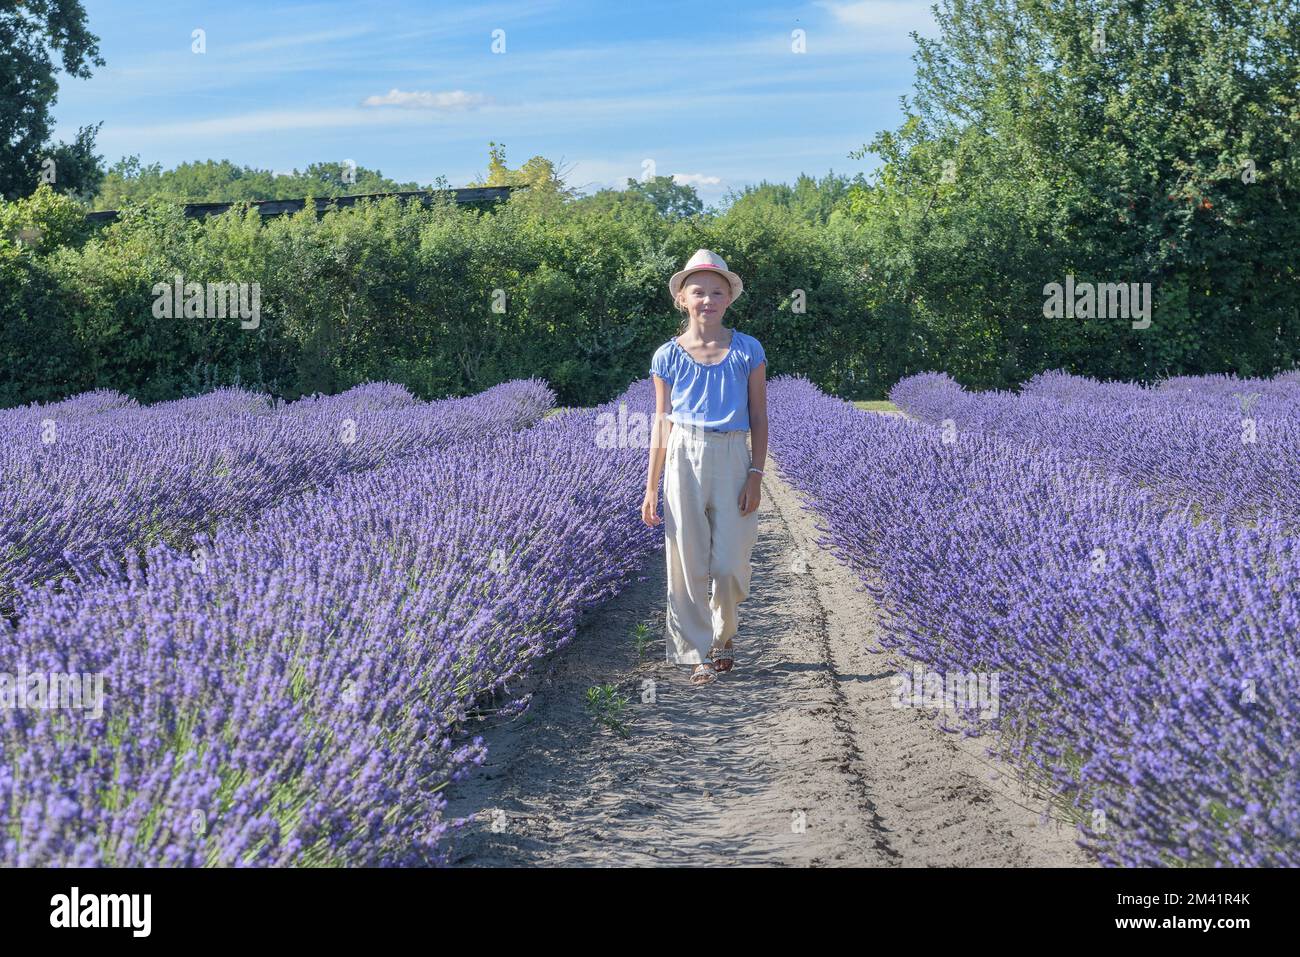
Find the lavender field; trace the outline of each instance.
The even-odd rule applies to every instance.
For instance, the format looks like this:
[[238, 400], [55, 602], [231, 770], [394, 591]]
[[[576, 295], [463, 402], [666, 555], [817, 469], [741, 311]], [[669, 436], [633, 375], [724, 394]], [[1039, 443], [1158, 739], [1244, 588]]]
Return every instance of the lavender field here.
[[990, 673], [1000, 677], [1000, 713], [993, 720], [967, 708], [960, 725], [1050, 794], [1103, 864], [1131, 866], [1297, 865], [1300, 857], [1300, 494], [1300, 378], [1294, 373], [1267, 380], [1208, 377], [1172, 379], [1153, 387], [1110, 384], [1049, 372], [1008, 393], [969, 393], [943, 374], [917, 375], [899, 382], [890, 395], [907, 417], [863, 413], [799, 378], [779, 377], [770, 388], [773, 457], [821, 520], [827, 547], [859, 573], [886, 618], [887, 646], [941, 673]]
[[[470, 398], [423, 403], [388, 383], [282, 405], [236, 390], [148, 407], [107, 391], [0, 413], [0, 605], [0, 673], [103, 675], [103, 708], [0, 708], [0, 863], [7, 865], [313, 865], [436, 864], [444, 859], [443, 789], [483, 757], [479, 741], [454, 744], [458, 724], [476, 707], [514, 708], [505, 683], [571, 639], [578, 614], [619, 591], [656, 545], [655, 533], [635, 520], [644, 480], [644, 449], [597, 445], [597, 417], [617, 404], [544, 418], [555, 396], [539, 379], [507, 383]], [[643, 381], [619, 399], [643, 412], [651, 392]]]
[[[446, 797], [486, 756], [469, 716], [519, 713], [530, 701], [509, 686], [574, 639], [584, 612], [607, 604], [655, 560], [663, 532], [639, 522], [647, 436], [609, 442], [609, 423], [653, 412], [650, 382], [641, 379], [608, 404], [554, 415], [555, 393], [537, 379], [505, 383], [470, 398], [423, 402], [388, 382], [286, 404], [237, 389], [146, 407], [109, 390], [0, 412], [0, 675], [101, 675], [103, 707], [0, 707], [0, 864], [11, 866], [316, 866], [449, 864], [453, 843]], [[1147, 388], [1045, 373], [1014, 392], [970, 393], [941, 374], [904, 378], [890, 394], [905, 416], [865, 413], [796, 377], [774, 378], [769, 391], [772, 462], [821, 523], [822, 546], [868, 588], [886, 648], [935, 672], [998, 676], [998, 714], [958, 708], [953, 729], [981, 742], [1052, 803], [1102, 865], [1174, 866], [1295, 865], [1300, 812], [1300, 707], [1296, 703], [1300, 632], [1300, 377], [1173, 379]], [[772, 588], [775, 615], [798, 593]], [[901, 799], [923, 785], [896, 780]], [[781, 688], [795, 677], [769, 669]]]

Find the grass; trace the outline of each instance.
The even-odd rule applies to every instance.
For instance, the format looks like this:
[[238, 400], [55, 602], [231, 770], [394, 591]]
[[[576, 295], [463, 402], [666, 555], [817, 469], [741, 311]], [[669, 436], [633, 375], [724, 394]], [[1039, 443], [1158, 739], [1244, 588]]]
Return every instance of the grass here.
[[874, 412], [902, 412], [894, 403], [887, 400], [876, 400], [864, 401], [854, 401], [853, 405], [860, 410]]
[[[882, 413], [899, 413], [903, 412], [895, 404], [887, 400], [859, 400], [852, 403], [858, 410]], [[544, 419], [570, 411], [576, 407], [558, 407], [547, 411], [544, 415]]]
[[632, 634], [633, 642], [638, 654], [638, 658], [644, 658], [645, 653], [653, 639], [650, 630], [649, 625], [645, 623], [638, 623], [634, 628]]
[[586, 696], [586, 704], [596, 723], [616, 732], [620, 737], [629, 737], [629, 731], [623, 716], [630, 702], [626, 696], [619, 694], [613, 684], [589, 687]]

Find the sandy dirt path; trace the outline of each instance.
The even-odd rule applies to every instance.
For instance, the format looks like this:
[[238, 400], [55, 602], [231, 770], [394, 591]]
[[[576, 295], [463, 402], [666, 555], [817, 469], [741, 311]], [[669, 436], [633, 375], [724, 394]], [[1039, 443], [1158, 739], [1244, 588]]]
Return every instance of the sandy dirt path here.
[[[534, 693], [529, 711], [510, 719], [494, 718], [470, 724], [471, 733], [484, 735], [489, 751], [482, 769], [450, 790], [446, 816], [466, 821], [449, 835], [457, 866], [689, 865], [976, 866], [1090, 866], [1089, 857], [1074, 844], [1073, 826], [1040, 818], [1046, 804], [1000, 772], [978, 741], [937, 730], [937, 711], [895, 707], [892, 677], [911, 663], [879, 651], [875, 609], [853, 573], [816, 545], [815, 517], [774, 470], [765, 480], [750, 597], [741, 605], [736, 667], [709, 686], [690, 686], [688, 668], [664, 662], [665, 567], [662, 551], [651, 557], [640, 581], [585, 618], [575, 640], [514, 691]], [[629, 699], [627, 739], [594, 722], [585, 700], [588, 687], [613, 683]], [[653, 641], [639, 659], [631, 635], [637, 622], [649, 623]]]

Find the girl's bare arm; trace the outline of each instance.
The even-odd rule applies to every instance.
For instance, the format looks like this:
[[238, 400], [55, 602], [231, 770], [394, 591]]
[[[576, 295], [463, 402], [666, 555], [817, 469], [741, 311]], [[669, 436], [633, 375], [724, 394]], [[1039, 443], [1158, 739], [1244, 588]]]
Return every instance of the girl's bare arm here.
[[655, 492], [660, 484], [666, 455], [666, 445], [674, 423], [666, 417], [671, 411], [671, 398], [668, 384], [658, 376], [652, 376], [656, 395], [656, 410], [652, 426], [647, 481], [647, 492]]
[[751, 435], [751, 459], [753, 467], [763, 469], [768, 449], [768, 421], [766, 391], [766, 363], [764, 362], [751, 372], [748, 382], [749, 419]]
[[656, 374], [653, 378], [656, 394], [656, 410], [651, 430], [647, 483], [642, 505], [642, 518], [646, 525], [657, 526], [664, 520], [657, 514], [658, 492], [666, 457], [666, 446], [673, 424], [666, 416], [671, 410], [671, 400], [668, 384]]

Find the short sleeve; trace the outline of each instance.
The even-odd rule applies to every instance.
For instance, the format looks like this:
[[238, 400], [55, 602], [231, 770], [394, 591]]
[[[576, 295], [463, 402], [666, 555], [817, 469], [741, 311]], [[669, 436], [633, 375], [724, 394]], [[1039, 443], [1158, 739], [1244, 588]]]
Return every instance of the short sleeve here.
[[765, 351], [761, 343], [756, 338], [752, 338], [752, 345], [749, 354], [749, 372], [753, 372], [760, 365], [766, 361]]
[[670, 367], [668, 350], [666, 345], [658, 348], [652, 358], [650, 369], [651, 373], [658, 376], [671, 384], [673, 380]]

